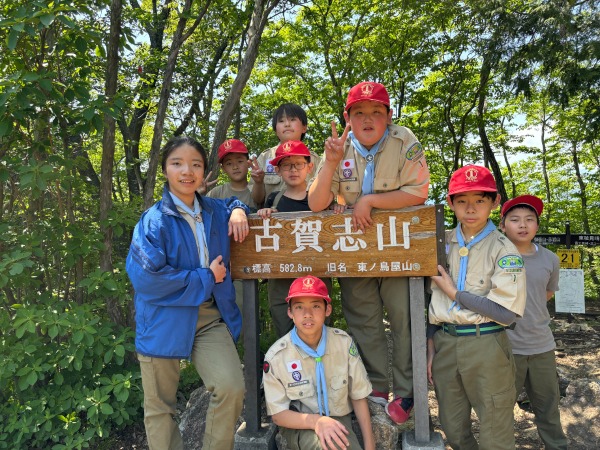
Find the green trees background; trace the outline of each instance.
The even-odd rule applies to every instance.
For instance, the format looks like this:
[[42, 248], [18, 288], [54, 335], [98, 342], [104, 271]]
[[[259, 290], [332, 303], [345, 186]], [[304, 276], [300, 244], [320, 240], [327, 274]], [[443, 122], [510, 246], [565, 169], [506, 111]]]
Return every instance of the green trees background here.
[[[80, 448], [141, 418], [140, 376], [132, 356], [132, 292], [123, 268], [131, 231], [143, 209], [153, 204], [163, 182], [157, 172], [159, 148], [168, 137], [184, 133], [198, 138], [211, 152], [211, 168], [216, 171], [216, 148], [227, 137], [241, 138], [255, 154], [277, 143], [269, 124], [272, 111], [283, 101], [297, 102], [307, 110], [309, 119], [308, 146], [320, 153], [332, 121], [343, 122], [344, 99], [350, 86], [367, 79], [385, 83], [390, 93], [397, 122], [411, 128], [424, 144], [432, 176], [430, 202], [443, 202], [449, 176], [458, 166], [476, 161], [492, 168], [504, 198], [531, 192], [547, 202], [541, 232], [563, 232], [567, 220], [575, 233], [600, 233], [600, 147], [599, 1], [441, 1], [383, 0], [376, 2], [321, 0], [306, 2], [283, 0], [232, 1], [228, 0], [37, 0], [0, 0], [0, 316], [2, 360], [0, 373], [0, 448]], [[586, 292], [591, 302], [598, 298], [598, 250], [585, 250]]]

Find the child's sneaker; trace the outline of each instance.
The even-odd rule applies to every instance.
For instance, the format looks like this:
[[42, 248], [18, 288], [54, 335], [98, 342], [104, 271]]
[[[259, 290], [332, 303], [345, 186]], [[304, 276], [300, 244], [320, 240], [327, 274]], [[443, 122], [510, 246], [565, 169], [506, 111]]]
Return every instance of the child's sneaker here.
[[385, 406], [385, 410], [388, 415], [395, 423], [400, 424], [404, 423], [408, 420], [411, 411], [413, 407], [414, 402], [412, 398], [407, 398], [397, 397], [396, 399], [389, 403]]
[[371, 393], [367, 398], [372, 401], [382, 406], [386, 406], [388, 404], [389, 398], [389, 394], [378, 391], [374, 389]]

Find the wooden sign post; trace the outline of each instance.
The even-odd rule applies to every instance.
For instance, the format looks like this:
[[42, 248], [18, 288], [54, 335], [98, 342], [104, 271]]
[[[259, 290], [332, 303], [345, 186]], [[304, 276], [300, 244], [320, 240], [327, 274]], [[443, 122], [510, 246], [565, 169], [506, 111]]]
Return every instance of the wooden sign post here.
[[410, 207], [392, 211], [372, 210], [373, 225], [363, 233], [352, 228], [351, 210], [341, 215], [328, 211], [317, 213], [279, 213], [266, 220], [254, 215], [249, 216], [250, 233], [242, 244], [231, 242], [231, 270], [233, 279], [244, 279], [244, 331], [246, 396], [245, 405], [246, 433], [261, 433], [259, 343], [257, 279], [282, 278], [294, 278], [309, 274], [320, 277], [409, 277], [412, 339], [415, 439], [419, 444], [430, 442], [426, 366], [426, 357], [424, 277], [438, 274], [436, 265], [445, 263], [444, 214], [443, 205]]

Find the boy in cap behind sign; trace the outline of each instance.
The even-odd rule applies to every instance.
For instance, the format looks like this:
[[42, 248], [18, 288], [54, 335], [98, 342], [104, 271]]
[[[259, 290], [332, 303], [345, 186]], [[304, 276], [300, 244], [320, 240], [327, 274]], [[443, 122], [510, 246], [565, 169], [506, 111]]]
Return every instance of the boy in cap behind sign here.
[[[446, 244], [448, 267], [437, 266], [441, 275], [432, 277], [432, 296], [429, 308], [428, 347], [428, 378], [434, 384], [439, 406], [440, 422], [450, 445], [456, 449], [515, 449], [513, 407], [516, 398], [514, 384], [514, 360], [505, 328], [523, 314], [525, 307], [525, 272], [522, 259], [514, 245], [498, 231], [489, 216], [500, 200], [495, 181], [489, 170], [482, 166], [470, 165], [459, 169], [451, 175], [447, 200], [459, 223], [455, 229], [447, 233]], [[470, 420], [471, 409], [475, 410], [480, 421], [479, 446], [472, 433]]]
[[[250, 187], [253, 199], [257, 205], [263, 205], [273, 192], [282, 190], [286, 187], [280, 173], [276, 171], [272, 161], [275, 157], [278, 146], [289, 141], [303, 141], [307, 131], [308, 119], [305, 110], [299, 105], [292, 103], [284, 103], [277, 108], [273, 114], [271, 122], [272, 128], [279, 140], [279, 144], [261, 153], [252, 163]], [[309, 180], [314, 177], [316, 168], [320, 163], [322, 157], [311, 151], [310, 154], [312, 165], [308, 176]]]
[[286, 300], [289, 305], [288, 314], [295, 324], [293, 330], [274, 343], [265, 356], [263, 379], [267, 411], [275, 424], [281, 427], [281, 431], [291, 449], [300, 450], [316, 449], [335, 450], [339, 448], [358, 450], [362, 447], [352, 429], [351, 412], [355, 412], [363, 437], [364, 449], [375, 450], [375, 445], [367, 400], [372, 388], [365, 369], [352, 338], [343, 331], [325, 326], [325, 318], [331, 314], [332, 307], [327, 288], [319, 278], [309, 275], [295, 280], [290, 287]]
[[524, 386], [534, 414], [536, 426], [546, 449], [559, 450], [567, 450], [567, 439], [562, 429], [558, 405], [560, 398], [557, 371], [554, 350], [556, 346], [553, 334], [549, 327], [550, 319], [547, 303], [558, 289], [558, 284], [560, 269], [558, 257], [554, 253], [532, 242], [539, 228], [539, 217], [543, 210], [543, 202], [537, 197], [530, 195], [522, 195], [508, 201], [502, 206], [500, 228], [517, 248], [523, 258], [527, 273], [527, 299], [524, 316], [517, 321], [515, 330], [507, 330], [516, 364], [516, 394], [520, 393]]
[[251, 192], [248, 186], [248, 170], [250, 166], [248, 149], [243, 142], [237, 139], [227, 139], [218, 147], [218, 161], [222, 169], [227, 175], [230, 181], [215, 187], [206, 194], [208, 197], [221, 199], [225, 199], [233, 196], [236, 197], [250, 208], [251, 212], [256, 212], [256, 206], [251, 196]]
[[[342, 137], [338, 138], [335, 123], [332, 123], [332, 136], [325, 142], [325, 156], [309, 191], [309, 205], [314, 212], [324, 210], [334, 199], [352, 209], [353, 228], [363, 231], [372, 225], [371, 212], [373, 208], [394, 209], [423, 204], [428, 196], [429, 174], [422, 147], [410, 129], [393, 124], [389, 96], [384, 86], [374, 82], [361, 82], [349, 90], [344, 115], [347, 124]], [[340, 278], [343, 311], [350, 331], [357, 343], [374, 388], [370, 399], [386, 407], [386, 411], [395, 423], [402, 423], [407, 420], [413, 405], [412, 360], [409, 294], [407, 277], [375, 277], [369, 278]], [[391, 384], [388, 376], [388, 344], [383, 318], [384, 306], [388, 315], [393, 340]], [[390, 384], [392, 388], [392, 401], [388, 403]]]

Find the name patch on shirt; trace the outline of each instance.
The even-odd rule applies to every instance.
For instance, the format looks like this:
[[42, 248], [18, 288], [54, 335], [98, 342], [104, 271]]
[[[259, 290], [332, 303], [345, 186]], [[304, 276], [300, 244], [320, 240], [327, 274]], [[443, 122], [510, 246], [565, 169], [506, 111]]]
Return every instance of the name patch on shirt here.
[[508, 272], [517, 272], [515, 273], [521, 272], [524, 265], [523, 258], [519, 255], [508, 255], [501, 258], [498, 262], [499, 267], [503, 269]]
[[309, 384], [309, 380], [303, 380], [301, 381], [290, 383], [287, 384], [288, 388], [295, 387], [303, 385]]

